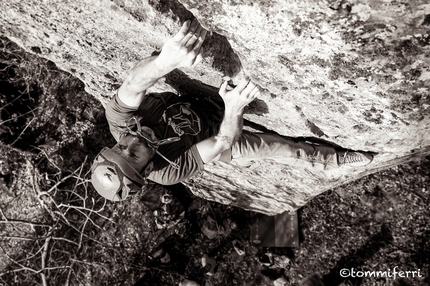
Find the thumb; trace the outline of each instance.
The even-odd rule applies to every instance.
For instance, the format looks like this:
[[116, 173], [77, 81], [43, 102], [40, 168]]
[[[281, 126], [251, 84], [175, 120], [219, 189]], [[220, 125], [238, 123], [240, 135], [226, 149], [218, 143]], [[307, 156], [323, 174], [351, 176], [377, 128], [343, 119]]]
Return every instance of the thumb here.
[[220, 96], [222, 97], [227, 93], [227, 89], [228, 81], [225, 80], [220, 87], [219, 92]]
[[203, 48], [200, 48], [200, 50], [195, 59], [193, 65], [192, 63], [192, 67], [194, 67], [198, 65], [203, 59]]

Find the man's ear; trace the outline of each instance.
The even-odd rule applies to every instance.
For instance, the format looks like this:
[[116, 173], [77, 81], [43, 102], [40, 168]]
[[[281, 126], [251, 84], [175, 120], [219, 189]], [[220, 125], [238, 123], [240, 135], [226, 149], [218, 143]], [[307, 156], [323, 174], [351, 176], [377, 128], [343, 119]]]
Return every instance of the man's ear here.
[[144, 171], [144, 177], [147, 178], [149, 174], [153, 171], [154, 167], [154, 163], [151, 161], [146, 167]]

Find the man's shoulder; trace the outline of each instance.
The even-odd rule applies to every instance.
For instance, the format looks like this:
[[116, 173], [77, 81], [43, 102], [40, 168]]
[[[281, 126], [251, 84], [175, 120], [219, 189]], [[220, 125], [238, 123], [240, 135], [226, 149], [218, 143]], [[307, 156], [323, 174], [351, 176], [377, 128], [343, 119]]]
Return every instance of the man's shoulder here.
[[119, 97], [117, 93], [112, 97], [108, 104], [106, 108], [106, 113], [108, 116], [111, 115], [126, 114], [135, 112], [139, 112], [139, 110], [153, 107], [156, 105], [162, 105], [166, 106], [168, 104], [174, 103], [178, 102], [179, 96], [174, 93], [170, 92], [163, 92], [161, 93], [150, 93], [146, 94], [139, 107], [135, 107], [129, 106], [122, 101]]
[[173, 102], [177, 102], [181, 100], [181, 98], [178, 94], [168, 91], [164, 92], [153, 92], [149, 93], [145, 96], [144, 100], [153, 100], [155, 99], [164, 101], [168, 102], [173, 101]]
[[152, 181], [158, 183], [162, 185], [170, 185], [174, 184], [179, 183], [189, 178], [199, 172], [204, 170], [204, 164], [198, 151], [196, 146], [194, 145], [188, 149], [183, 151], [172, 161], [176, 163], [180, 168], [175, 168], [164, 160], [161, 159], [154, 162], [153, 169], [149, 174], [147, 178]]

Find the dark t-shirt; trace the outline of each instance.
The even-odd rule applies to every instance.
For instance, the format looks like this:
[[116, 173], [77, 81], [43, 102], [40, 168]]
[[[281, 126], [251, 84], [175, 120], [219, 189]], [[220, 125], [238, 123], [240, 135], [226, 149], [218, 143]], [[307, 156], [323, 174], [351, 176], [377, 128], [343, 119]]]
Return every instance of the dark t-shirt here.
[[159, 146], [158, 151], [181, 167], [177, 170], [157, 154], [153, 157], [154, 168], [147, 178], [152, 181], [165, 185], [171, 185], [182, 181], [192, 176], [198, 172], [204, 169], [204, 164], [196, 147], [195, 144], [213, 135], [214, 131], [206, 121], [202, 120], [198, 113], [202, 112], [191, 108], [190, 103], [183, 102], [180, 97], [172, 93], [161, 93], [159, 94], [147, 94], [138, 108], [129, 107], [119, 99], [118, 95], [111, 99], [106, 109], [106, 116], [112, 133], [117, 142], [127, 134], [126, 121], [131, 117], [135, 116], [139, 119], [142, 126], [146, 126], [152, 129], [157, 137], [161, 139], [173, 137], [180, 137], [179, 141], [170, 144]]

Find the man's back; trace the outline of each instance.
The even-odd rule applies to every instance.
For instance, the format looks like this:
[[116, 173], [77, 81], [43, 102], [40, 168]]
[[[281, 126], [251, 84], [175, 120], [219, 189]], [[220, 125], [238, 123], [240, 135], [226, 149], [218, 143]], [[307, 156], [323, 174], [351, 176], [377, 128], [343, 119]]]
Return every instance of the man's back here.
[[179, 141], [164, 145], [159, 147], [158, 151], [173, 162], [178, 161], [182, 169], [179, 173], [172, 168], [166, 160], [157, 155], [153, 159], [152, 174], [148, 175], [149, 179], [162, 184], [172, 184], [177, 182], [189, 174], [203, 169], [203, 163], [197, 151], [192, 146], [201, 141], [213, 135], [216, 130], [216, 125], [202, 119], [200, 114], [201, 110], [197, 110], [182, 98], [173, 93], [166, 92], [164, 93], [157, 93], [147, 94], [141, 104], [138, 108], [129, 107], [120, 100], [117, 95], [110, 101], [106, 109], [106, 116], [110, 126], [110, 130], [117, 141], [128, 132], [127, 125], [130, 128], [129, 118], [136, 117], [142, 126], [146, 126], [152, 129], [159, 140], [169, 138], [180, 137]]

